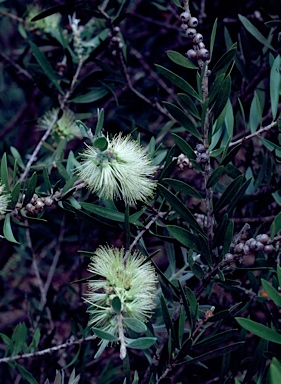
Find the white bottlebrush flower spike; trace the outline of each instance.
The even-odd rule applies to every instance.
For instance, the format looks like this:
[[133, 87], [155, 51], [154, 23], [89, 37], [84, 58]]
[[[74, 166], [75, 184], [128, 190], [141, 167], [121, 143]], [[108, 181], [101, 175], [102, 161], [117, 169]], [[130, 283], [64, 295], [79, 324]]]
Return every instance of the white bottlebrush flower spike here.
[[3, 215], [6, 213], [9, 201], [10, 200], [8, 195], [4, 193], [5, 187], [0, 181], [0, 214]]
[[156, 182], [150, 178], [158, 168], [153, 166], [144, 149], [134, 140], [129, 137], [131, 136], [123, 137], [119, 134], [108, 141], [108, 146], [106, 150], [102, 151], [100, 149], [87, 145], [87, 148], [82, 155], [83, 161], [78, 170], [79, 177], [85, 182], [87, 186], [93, 193], [97, 193], [99, 197], [111, 200], [118, 199], [123, 199], [127, 205], [135, 205], [137, 201], [145, 201], [152, 195], [156, 185]]
[[90, 315], [89, 325], [110, 333], [117, 335], [119, 331], [118, 324], [118, 315], [114, 310], [112, 306], [112, 300], [117, 296], [121, 303], [121, 311], [119, 315], [123, 318], [133, 318], [145, 322], [150, 318], [154, 305], [157, 279], [154, 268], [150, 262], [145, 263], [145, 258], [138, 252], [130, 253], [125, 263], [124, 260], [125, 253], [124, 249], [106, 247], [99, 247], [92, 257], [88, 270], [95, 275], [102, 277], [100, 280], [90, 280], [88, 284], [89, 290], [85, 300], [89, 305], [88, 311]]
[[[53, 129], [52, 133], [57, 135], [61, 139], [65, 138], [69, 141], [75, 138], [82, 138], [82, 135], [80, 131], [75, 122], [75, 117], [74, 113], [70, 110], [66, 108], [60, 118], [56, 123]], [[53, 122], [54, 118], [58, 114], [59, 110], [57, 108], [53, 108], [45, 113], [38, 121], [38, 127], [43, 130], [47, 130], [52, 122]]]

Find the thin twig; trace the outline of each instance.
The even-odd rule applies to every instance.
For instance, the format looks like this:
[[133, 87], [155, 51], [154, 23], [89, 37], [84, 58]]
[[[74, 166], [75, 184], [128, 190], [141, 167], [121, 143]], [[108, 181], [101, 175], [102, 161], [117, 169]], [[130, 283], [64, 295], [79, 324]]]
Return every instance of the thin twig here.
[[142, 231], [140, 231], [131, 244], [129, 248], [126, 252], [124, 258], [123, 263], [125, 263], [128, 258], [129, 255], [132, 250], [133, 249], [144, 234], [152, 225], [157, 219], [164, 216], [165, 214], [166, 213], [159, 212], [154, 216], [152, 218]]
[[58, 112], [54, 117], [45, 133], [44, 134], [41, 139], [38, 143], [29, 160], [26, 166], [24, 171], [21, 175], [19, 181], [21, 182], [24, 180], [28, 173], [33, 163], [36, 159], [37, 155], [39, 152], [42, 146], [44, 141], [46, 141], [46, 140], [50, 134], [54, 126], [58, 119]]
[[252, 138], [260, 135], [263, 133], [268, 131], [274, 127], [277, 126], [277, 121], [271, 122], [268, 126], [260, 128], [259, 130], [246, 136], [242, 138], [237, 140], [230, 143], [229, 146], [230, 147], [234, 146], [238, 144], [242, 144], [243, 142]]
[[24, 24], [25, 20], [24, 22], [24, 19], [10, 13], [3, 10], [0, 10], [0, 14], [1, 14], [10, 18], [11, 19], [16, 21], [22, 24]]
[[42, 356], [48, 354], [52, 354], [52, 353], [61, 349], [67, 348], [74, 345], [80, 345], [84, 342], [86, 342], [94, 340], [97, 337], [94, 335], [84, 338], [76, 340], [71, 340], [71, 339], [64, 343], [59, 345], [42, 350], [36, 351], [36, 352], [20, 354], [8, 357], [0, 358], [0, 363], [7, 362], [5, 363], [21, 359], [29, 359], [29, 358]]
[[29, 72], [16, 63], [11, 59], [4, 53], [0, 51], [0, 57], [11, 65], [16, 71], [17, 75], [20, 74], [22, 74], [31, 81], [34, 82], [33, 78], [32, 77], [29, 73]]

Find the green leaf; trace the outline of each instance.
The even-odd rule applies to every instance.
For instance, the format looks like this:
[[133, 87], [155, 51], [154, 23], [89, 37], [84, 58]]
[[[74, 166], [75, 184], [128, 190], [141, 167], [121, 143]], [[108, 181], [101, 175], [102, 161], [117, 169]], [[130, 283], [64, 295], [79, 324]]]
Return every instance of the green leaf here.
[[278, 264], [277, 266], [277, 271], [278, 285], [281, 286], [281, 268]]
[[172, 134], [173, 137], [176, 144], [181, 150], [189, 159], [196, 160], [196, 156], [193, 149], [192, 148], [186, 141], [179, 136], [175, 134]]
[[191, 69], [197, 69], [199, 68], [195, 65], [187, 58], [178, 52], [170, 50], [169, 50], [166, 52], [168, 57], [175, 63], [183, 67]]
[[207, 188], [211, 188], [212, 187], [218, 182], [222, 175], [224, 171], [224, 167], [223, 166], [219, 166], [215, 171], [213, 171], [209, 179], [208, 180], [207, 184]]
[[273, 62], [270, 73], [270, 91], [271, 107], [273, 120], [275, 120], [276, 116], [277, 116], [279, 100], [280, 95], [281, 77], [280, 73], [281, 57], [280, 55], [277, 55], [277, 56]]
[[163, 181], [162, 182], [169, 185], [170, 186], [175, 190], [179, 192], [181, 192], [189, 196], [191, 196], [201, 200], [203, 199], [203, 196], [197, 192], [194, 188], [190, 186], [186, 183], [182, 181], [170, 178], [165, 178], [161, 180]]
[[10, 204], [12, 209], [14, 208], [19, 199], [19, 198], [21, 187], [20, 181], [18, 181], [15, 185], [13, 189], [12, 190], [11, 195], [11, 199]]
[[217, 246], [222, 244], [224, 239], [225, 234], [228, 224], [228, 215], [226, 214], [225, 213], [221, 219], [221, 216], [217, 227], [214, 234], [212, 248], [213, 249]]
[[112, 303], [112, 307], [115, 312], [119, 314], [121, 310], [122, 305], [121, 304], [120, 298], [117, 296], [116, 295], [113, 299], [111, 305]]
[[250, 111], [250, 129], [251, 133], [257, 132], [256, 131], [258, 127], [262, 122], [262, 112], [259, 98], [257, 93], [255, 90], [254, 95], [254, 97], [251, 104]]
[[279, 344], [281, 344], [281, 335], [272, 329], [268, 327], [246, 318], [236, 317], [236, 320], [241, 327], [265, 340]]
[[259, 138], [267, 149], [272, 152], [275, 151], [276, 154], [280, 159], [281, 155], [281, 147], [271, 141], [259, 136], [258, 136]]
[[7, 157], [6, 153], [4, 153], [1, 160], [1, 181], [5, 186], [5, 191], [6, 193], [10, 192], [9, 183], [8, 169], [7, 164]]
[[177, 96], [179, 102], [185, 110], [186, 110], [191, 114], [198, 119], [200, 119], [201, 118], [198, 110], [196, 105], [190, 97], [184, 93], [178, 93]]
[[223, 72], [222, 74], [218, 74], [215, 79], [210, 88], [209, 95], [209, 105], [211, 105], [215, 99], [215, 98], [220, 90], [223, 82], [225, 78], [225, 74]]
[[174, 326], [171, 318], [167, 304], [165, 299], [163, 295], [162, 294], [160, 298], [161, 302], [161, 306], [163, 319], [168, 333], [171, 332], [172, 339], [175, 340], [176, 338]]
[[81, 133], [83, 137], [90, 138], [88, 133], [89, 129], [81, 120], [79, 120], [75, 121], [76, 124], [80, 130]]
[[10, 218], [10, 214], [6, 214], [5, 217], [3, 228], [3, 233], [5, 238], [9, 241], [13, 243], [19, 244], [19, 243], [15, 238], [12, 231]]
[[223, 155], [221, 160], [220, 165], [225, 166], [234, 159], [236, 155], [239, 151], [241, 148], [241, 144], [238, 144], [238, 145], [231, 149], [228, 153]]
[[247, 18], [239, 14], [238, 13], [238, 17], [243, 25], [249, 33], [253, 35], [258, 41], [268, 48], [274, 50], [274, 49], [269, 42], [259, 31]]
[[270, 236], [272, 240], [276, 234], [281, 230], [281, 212], [279, 212], [272, 223], [270, 229]]
[[169, 80], [175, 85], [189, 94], [201, 102], [201, 98], [196, 91], [194, 91], [193, 87], [181, 77], [177, 75], [171, 71], [159, 65], [155, 65], [159, 73]]
[[38, 383], [31, 373], [30, 373], [22, 366], [17, 363], [15, 363], [15, 365], [16, 369], [20, 372], [21, 376], [30, 384], [38, 384]]
[[199, 253], [201, 252], [201, 247], [200, 240], [194, 235], [190, 232], [185, 229], [182, 228], [174, 225], [169, 225], [168, 224], [167, 229], [171, 235], [187, 248], [191, 249]]
[[142, 350], [150, 348], [157, 340], [157, 338], [155, 337], [142, 337], [144, 338], [139, 338], [134, 340], [127, 344], [127, 348], [140, 349]]
[[198, 319], [198, 303], [196, 297], [194, 293], [189, 287], [185, 286], [184, 289], [185, 298], [189, 304], [189, 309], [192, 322], [195, 325]]
[[99, 216], [104, 217], [104, 218], [119, 222], [124, 222], [125, 218], [124, 214], [117, 211], [90, 203], [81, 202], [80, 205], [86, 210], [94, 213]]
[[235, 207], [239, 199], [243, 196], [246, 191], [248, 187], [251, 183], [252, 182], [252, 178], [251, 177], [247, 180], [246, 180], [234, 195], [231, 202], [230, 203], [227, 209], [227, 212], [230, 216], [231, 214], [231, 213]]
[[52, 188], [49, 177], [48, 173], [45, 166], [44, 168], [43, 166], [43, 177], [46, 189], [47, 192], [50, 193], [52, 192]]
[[190, 119], [180, 108], [173, 104], [168, 102], [163, 102], [163, 103], [165, 107], [172, 116], [173, 117], [190, 133], [199, 139], [201, 139], [201, 136]]
[[95, 130], [95, 135], [96, 137], [100, 137], [101, 135], [102, 130], [104, 122], [104, 110], [103, 107], [100, 111], [98, 108], [98, 119], [97, 124]]
[[213, 26], [211, 35], [210, 44], [210, 61], [212, 58], [212, 56], [214, 45], [216, 34], [217, 27], [217, 23], [218, 19], [216, 18], [214, 23]]
[[222, 84], [215, 103], [212, 111], [214, 116], [214, 119], [218, 118], [218, 117], [221, 113], [225, 107], [227, 103], [228, 99], [230, 95], [231, 89], [231, 79], [230, 75], [227, 75], [224, 80]]
[[[208, 351], [208, 352], [194, 358], [192, 358], [188, 357], [183, 363], [187, 365], [188, 364], [193, 364], [198, 362], [202, 362], [208, 360], [213, 359], [220, 356], [224, 356], [225, 354], [230, 353], [243, 346], [245, 342], [241, 341], [243, 342], [239, 342], [231, 344], [221, 348], [219, 348], [213, 351]], [[182, 364], [182, 362], [177, 364], [175, 365]]]
[[222, 254], [223, 256], [228, 252], [233, 239], [234, 227], [234, 223], [233, 221], [229, 221], [229, 222], [226, 229], [225, 235], [223, 241], [223, 247]]
[[135, 332], [140, 333], [146, 332], [147, 330], [147, 326], [141, 321], [137, 319], [133, 318], [128, 318], [124, 317], [123, 319], [123, 323], [129, 328]]
[[79, 104], [86, 103], [91, 103], [101, 99], [108, 94], [108, 90], [106, 88], [102, 87], [98, 87], [94, 88], [89, 92], [83, 95], [80, 95], [68, 101]]
[[101, 339], [110, 341], [114, 342], [118, 341], [118, 338], [115, 336], [107, 332], [106, 332], [94, 327], [93, 330], [97, 337], [101, 338]]
[[228, 67], [231, 63], [236, 53], [237, 48], [237, 44], [235, 43], [227, 52], [223, 54], [221, 58], [219, 59], [215, 65], [212, 70], [213, 73], [217, 72], [220, 70], [225, 69], [225, 72], [227, 68], [224, 67]]
[[277, 359], [276, 357], [273, 357], [269, 367], [268, 372], [266, 384], [274, 384], [281, 383], [281, 364]]
[[101, 151], [105, 151], [108, 147], [108, 142], [106, 138], [104, 137], [99, 137], [94, 141], [93, 146], [101, 150]]
[[24, 164], [21, 156], [17, 149], [11, 145], [10, 150], [13, 156], [17, 161], [17, 164], [23, 169], [25, 169], [25, 165]]
[[212, 345], [219, 345], [219, 344], [227, 341], [233, 338], [237, 335], [237, 329], [232, 329], [234, 330], [227, 330], [217, 334], [205, 337], [204, 338], [203, 340], [198, 341], [195, 345], [196, 347], [200, 347], [200, 348], [204, 347], [208, 347]]
[[14, 343], [14, 347], [13, 352], [14, 355], [17, 355], [19, 352], [24, 351], [24, 347], [26, 346], [27, 328], [25, 324], [26, 323], [19, 323], [16, 327], [12, 335], [12, 338], [11, 338]]
[[280, 294], [272, 285], [262, 278], [261, 281], [263, 289], [264, 289], [270, 298], [277, 306], [281, 307], [281, 296]]
[[24, 206], [29, 203], [33, 196], [36, 188], [37, 182], [37, 176], [36, 172], [34, 172], [29, 180], [27, 188], [25, 192], [25, 197], [23, 202], [23, 206]]
[[32, 51], [38, 63], [41, 67], [43, 69], [44, 73], [55, 86], [61, 94], [65, 94], [64, 93], [59, 83], [55, 72], [52, 67], [52, 66], [46, 58], [45, 56], [40, 50], [33, 42], [29, 40], [29, 43]]
[[192, 227], [204, 235], [204, 233], [202, 229], [197, 222], [194, 216], [184, 204], [171, 192], [165, 187], [160, 184], [158, 184], [158, 189], [159, 189], [162, 196], [166, 198], [166, 199], [175, 211]]
[[235, 194], [242, 184], [244, 179], [244, 175], [240, 175], [227, 187], [220, 198], [217, 202], [214, 208], [214, 212], [216, 212], [220, 210], [231, 202]]

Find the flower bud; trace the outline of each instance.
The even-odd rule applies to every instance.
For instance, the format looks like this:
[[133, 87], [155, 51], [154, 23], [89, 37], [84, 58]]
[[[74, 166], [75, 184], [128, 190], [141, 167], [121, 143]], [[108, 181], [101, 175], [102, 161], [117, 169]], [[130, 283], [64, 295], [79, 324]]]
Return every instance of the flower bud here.
[[195, 17], [191, 17], [188, 22], [189, 27], [193, 28], [197, 27], [198, 23], [198, 19]]
[[188, 25], [184, 23], [182, 24], [181, 24], [180, 28], [185, 31], [188, 29]]
[[186, 31], [186, 36], [191, 39], [193, 39], [196, 34], [196, 29], [194, 28], [188, 28]]
[[52, 198], [48, 197], [46, 197], [45, 200], [45, 204], [46, 206], [50, 206], [54, 203], [53, 202]]
[[42, 209], [43, 208], [45, 204], [40, 200], [38, 200], [35, 205], [35, 208], [40, 209]]
[[225, 259], [225, 261], [230, 262], [231, 262], [235, 259], [234, 258], [233, 254], [229, 253], [226, 253], [224, 257]]
[[199, 42], [198, 45], [199, 49], [205, 48], [205, 44], [203, 42]]

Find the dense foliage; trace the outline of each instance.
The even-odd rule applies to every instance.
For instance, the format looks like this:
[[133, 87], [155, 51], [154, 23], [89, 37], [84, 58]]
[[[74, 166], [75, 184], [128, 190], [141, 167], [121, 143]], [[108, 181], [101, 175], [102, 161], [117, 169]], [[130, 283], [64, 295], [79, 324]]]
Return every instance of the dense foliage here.
[[0, 370], [1, 383], [216, 383], [281, 383], [280, 264], [281, 198], [280, 43], [281, 39], [280, 0], [254, 1], [123, 0], [40, 1], [0, 0], [1, 39], [0, 44], [1, 85], [0, 198], [1, 237]]

